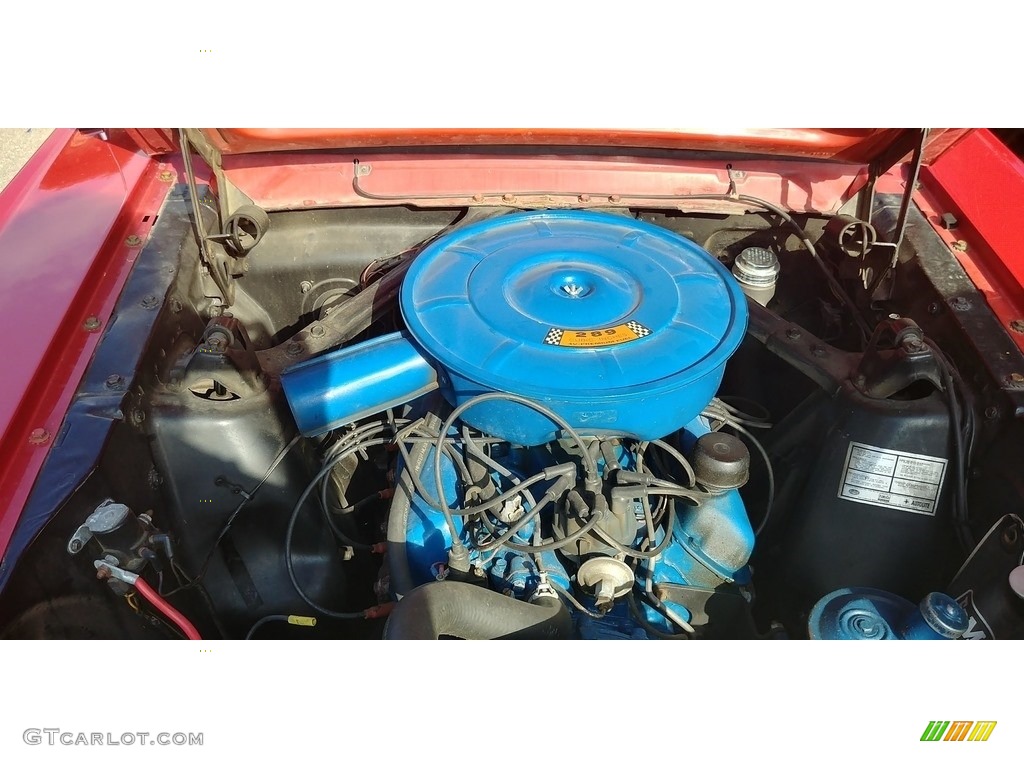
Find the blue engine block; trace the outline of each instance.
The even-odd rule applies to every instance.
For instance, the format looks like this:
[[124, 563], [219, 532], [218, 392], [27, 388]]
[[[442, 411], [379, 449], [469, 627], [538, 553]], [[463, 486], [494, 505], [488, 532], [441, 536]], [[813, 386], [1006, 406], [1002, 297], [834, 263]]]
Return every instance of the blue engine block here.
[[[672, 542], [650, 568], [643, 560], [634, 573], [639, 586], [667, 584], [709, 590], [748, 585], [751, 576], [746, 565], [754, 546], [754, 534], [739, 492], [735, 490], [706, 497], [698, 508], [678, 502]], [[442, 514], [414, 494], [408, 519], [407, 548], [411, 573], [416, 584], [444, 578], [448, 551], [452, 543]], [[485, 577], [491, 589], [522, 599], [528, 599], [540, 583], [541, 574], [534, 556], [503, 547], [484, 553], [476, 549], [462, 518], [456, 517], [456, 525], [470, 553], [472, 573]], [[602, 619], [594, 618], [570, 605], [580, 638], [647, 639], [648, 633], [631, 613], [623, 597]], [[549, 447], [518, 448], [505, 445], [496, 447], [493, 457], [522, 479], [554, 463]], [[573, 591], [574, 563], [552, 550], [537, 555], [548, 581], [564, 590]], [[444, 497], [453, 509], [463, 503], [457, 472], [449, 457], [442, 455], [442, 481]], [[660, 611], [644, 602], [636, 602], [649, 629], [671, 634], [680, 630]], [[687, 448], [700, 436], [710, 431], [705, 419], [697, 417], [681, 432], [682, 444]], [[420, 478], [424, 491], [436, 497], [438, 490], [433, 479], [434, 455], [431, 447]], [[640, 501], [635, 502], [637, 534], [632, 546], [638, 549], [648, 533]], [[664, 600], [664, 606], [689, 623], [694, 617], [686, 607]], [[635, 469], [633, 454], [622, 448], [618, 463], [625, 469]], [[494, 473], [491, 478], [500, 491], [512, 487], [508, 480]], [[520, 541], [529, 542], [536, 521], [531, 522], [520, 533]], [[659, 527], [655, 542], [660, 544], [665, 534]], [[540, 515], [542, 521], [553, 513], [549, 509]], [[598, 460], [599, 469], [604, 473], [604, 460]], [[543, 491], [534, 487], [534, 496], [539, 497]]]

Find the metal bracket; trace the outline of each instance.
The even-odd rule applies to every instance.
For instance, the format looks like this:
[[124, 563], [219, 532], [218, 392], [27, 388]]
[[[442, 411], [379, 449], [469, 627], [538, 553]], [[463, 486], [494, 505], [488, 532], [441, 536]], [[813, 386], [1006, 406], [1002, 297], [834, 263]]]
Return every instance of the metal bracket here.
[[[195, 151], [210, 169], [214, 176], [220, 232], [226, 232], [228, 222], [233, 212], [247, 206], [255, 206], [253, 200], [243, 193], [227, 179], [222, 167], [222, 155], [201, 130], [193, 128], [181, 129], [190, 148]], [[187, 149], [183, 145], [182, 152]]]
[[134, 585], [139, 578], [138, 574], [126, 570], [113, 563], [108, 560], [94, 560], [94, 566], [97, 570], [97, 574], [110, 580], [125, 583], [123, 584]]
[[222, 167], [222, 159], [219, 151], [200, 130], [181, 128], [178, 133], [190, 195], [195, 198], [196, 182], [191, 160], [192, 151], [201, 157], [213, 174], [216, 192], [217, 232], [207, 232], [202, 220], [198, 200], [193, 199], [193, 213], [202, 262], [222, 295], [223, 305], [228, 306], [234, 303], [234, 280], [248, 270], [247, 255], [259, 242], [269, 227], [269, 215], [227, 179]]
[[667, 583], [654, 584], [654, 595], [661, 601], [683, 606], [691, 613], [690, 622], [702, 637], [723, 637], [738, 631], [750, 638], [756, 636], [749, 618], [749, 603], [737, 587], [721, 587], [713, 590], [681, 584]]
[[266, 385], [262, 378], [257, 360], [245, 327], [231, 315], [224, 315], [210, 319], [198, 344], [171, 362], [166, 378], [171, 389], [180, 389], [199, 379], [211, 379], [224, 390], [225, 399], [232, 399], [236, 396], [244, 396], [265, 390]]
[[802, 328], [793, 324], [752, 300], [748, 299], [749, 319], [748, 334], [764, 344], [768, 350], [787, 362], [831, 394], [837, 391], [848, 378], [861, 359], [859, 354], [842, 351], [828, 344]]
[[126, 505], [115, 502], [111, 499], [106, 499], [96, 507], [83, 524], [79, 526], [69, 541], [67, 547], [67, 552], [72, 555], [79, 553], [96, 533], [104, 534], [119, 528], [132, 513]]
[[917, 381], [927, 381], [938, 389], [942, 389], [942, 377], [939, 363], [924, 337], [923, 331], [913, 320], [893, 316], [878, 325], [852, 378], [853, 385], [866, 396], [875, 399], [885, 399], [906, 388]]
[[552, 587], [545, 572], [541, 572], [539, 578], [539, 582], [533, 593], [529, 598], [529, 602], [533, 603], [543, 598], [547, 598], [560, 599], [557, 593]]
[[866, 187], [861, 193], [858, 209], [858, 217], [865, 222], [870, 222], [873, 214], [878, 180], [905, 157], [908, 152], [912, 152], [910, 170], [902, 197], [895, 228], [889, 240], [876, 240], [873, 248], [881, 250], [869, 265], [866, 254], [862, 274], [867, 295], [871, 301], [891, 298], [891, 285], [883, 295], [878, 292], [897, 266], [899, 250], [903, 240], [913, 194], [917, 185], [929, 132], [926, 127], [915, 131], [909, 131], [869, 166], [869, 177]]
[[67, 548], [68, 553], [74, 555], [81, 551], [85, 546], [93, 537], [92, 531], [87, 524], [82, 524], [74, 533], [68, 543]]
[[873, 212], [876, 192], [877, 181], [909, 154], [921, 152], [927, 139], [928, 129], [919, 129], [915, 131], [908, 131], [903, 134], [884, 151], [875, 158], [868, 167], [868, 179], [866, 185], [861, 191], [857, 209], [857, 217], [864, 221], [869, 221]]

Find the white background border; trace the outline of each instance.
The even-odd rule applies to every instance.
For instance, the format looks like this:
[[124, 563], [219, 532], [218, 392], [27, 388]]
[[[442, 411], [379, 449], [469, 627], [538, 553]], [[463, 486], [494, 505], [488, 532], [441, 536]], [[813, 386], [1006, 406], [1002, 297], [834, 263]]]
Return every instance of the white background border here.
[[[1020, 19], [997, 3], [797, 3], [408, 3], [125, 2], [46, 4], [17, 1], [5, 6], [0, 33], [0, 124], [101, 126], [242, 125], [287, 126], [732, 128], [743, 125], [1006, 125], [1020, 122]], [[1021, 643], [697, 643], [593, 644], [170, 643], [11, 643], [0, 646], [5, 712], [0, 729], [0, 760], [12, 766], [141, 761], [151, 766], [259, 765], [325, 761], [338, 765], [680, 765], [711, 759], [724, 766], [755, 760], [759, 765], [1007, 765], [1019, 763], [1022, 752]], [[21, 732], [32, 727], [85, 731], [203, 731], [204, 747], [52, 747], [24, 745]], [[931, 719], [998, 720], [988, 743], [920, 743], [919, 737]]]

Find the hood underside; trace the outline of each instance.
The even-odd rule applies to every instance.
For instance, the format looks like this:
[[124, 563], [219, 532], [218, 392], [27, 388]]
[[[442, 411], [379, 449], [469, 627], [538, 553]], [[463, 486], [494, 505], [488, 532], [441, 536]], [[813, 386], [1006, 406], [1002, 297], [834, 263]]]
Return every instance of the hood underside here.
[[[201, 130], [212, 147], [224, 155], [285, 151], [418, 147], [489, 146], [610, 147], [656, 149], [817, 159], [860, 164], [871, 163], [902, 144], [915, 129], [844, 128], [734, 129], [520, 129], [498, 128], [474, 129], [435, 128], [422, 129], [306, 128], [206, 128]], [[177, 150], [177, 142], [172, 129], [134, 129], [134, 138], [153, 155]], [[964, 135], [967, 129], [933, 129], [930, 134], [924, 162], [930, 162]]]

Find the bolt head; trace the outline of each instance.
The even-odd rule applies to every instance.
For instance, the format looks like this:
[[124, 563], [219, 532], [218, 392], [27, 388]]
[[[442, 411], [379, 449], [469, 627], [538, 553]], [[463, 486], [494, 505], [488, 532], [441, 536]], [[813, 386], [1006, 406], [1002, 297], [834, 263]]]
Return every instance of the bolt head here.
[[302, 294], [308, 293], [313, 287], [313, 283], [309, 281], [302, 281], [299, 287]]
[[137, 235], [130, 235], [125, 239], [125, 244], [130, 247], [138, 247], [142, 242], [142, 238]]
[[205, 346], [210, 349], [216, 351], [222, 351], [228, 346], [228, 338], [224, 332], [218, 330], [211, 333], [207, 336]]
[[1015, 372], [1010, 374], [1010, 380], [1015, 383], [1019, 383], [1024, 382], [1024, 374], [1019, 373]]
[[310, 335], [315, 338], [322, 338], [326, 334], [326, 330], [321, 324], [315, 324], [310, 327]]
[[303, 345], [298, 342], [292, 342], [288, 344], [286, 349], [287, 353], [292, 356], [296, 356], [300, 354], [303, 349]]
[[117, 374], [112, 374], [106, 378], [105, 383], [106, 387], [112, 389], [116, 388], [122, 385], [124, 381], [123, 377]]
[[160, 181], [167, 183], [174, 181], [176, 177], [172, 171], [167, 170], [160, 173], [159, 177]]
[[786, 337], [791, 340], [798, 340], [801, 336], [801, 332], [795, 328], [791, 328], [786, 330]]
[[1024, 319], [1016, 319], [1010, 322], [1010, 328], [1013, 332], [1024, 334]]
[[98, 330], [101, 326], [101, 322], [97, 316], [90, 316], [85, 319], [82, 326], [84, 330], [91, 332]]
[[29, 437], [29, 443], [35, 445], [41, 445], [47, 443], [50, 438], [50, 434], [48, 430], [40, 427], [32, 430]]

